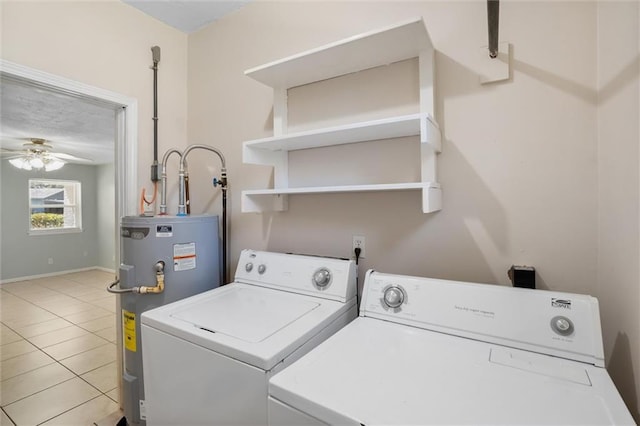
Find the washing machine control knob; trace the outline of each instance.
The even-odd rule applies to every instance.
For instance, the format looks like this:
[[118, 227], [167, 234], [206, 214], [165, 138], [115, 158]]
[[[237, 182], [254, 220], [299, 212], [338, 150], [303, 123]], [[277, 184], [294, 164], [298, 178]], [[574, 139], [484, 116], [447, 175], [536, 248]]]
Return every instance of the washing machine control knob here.
[[322, 289], [326, 287], [330, 284], [332, 276], [330, 271], [325, 267], [319, 269], [313, 274], [312, 281], [314, 285], [318, 288]]
[[265, 273], [266, 269], [266, 265], [264, 264], [260, 264], [258, 267], [258, 273], [262, 275], [263, 274]]
[[405, 297], [404, 291], [399, 286], [393, 285], [385, 289], [384, 293], [383, 300], [386, 305], [391, 308], [398, 308], [403, 304]]
[[253, 268], [253, 263], [251, 262], [247, 262], [245, 266], [246, 273], [247, 272], [251, 272]]
[[563, 316], [557, 316], [551, 319], [551, 327], [554, 332], [562, 336], [568, 336], [572, 334], [574, 330], [573, 322], [568, 318]]

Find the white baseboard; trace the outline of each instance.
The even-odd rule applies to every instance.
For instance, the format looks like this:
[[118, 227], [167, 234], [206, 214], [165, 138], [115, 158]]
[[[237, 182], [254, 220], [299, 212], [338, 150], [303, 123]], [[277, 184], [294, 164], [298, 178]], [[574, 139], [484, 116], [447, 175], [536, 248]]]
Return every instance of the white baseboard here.
[[96, 266], [90, 267], [49, 273], [36, 275], [19, 277], [1, 280], [0, 281], [0, 285], [15, 282], [37, 279], [62, 275], [78, 272], [81, 272], [93, 270], [99, 270], [111, 273], [115, 273], [115, 271], [110, 269]]

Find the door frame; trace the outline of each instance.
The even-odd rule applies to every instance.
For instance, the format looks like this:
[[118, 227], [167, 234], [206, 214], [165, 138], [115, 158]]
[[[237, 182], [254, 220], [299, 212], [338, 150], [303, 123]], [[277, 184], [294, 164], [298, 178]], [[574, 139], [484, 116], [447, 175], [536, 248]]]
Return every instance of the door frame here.
[[[52, 90], [88, 99], [93, 99], [110, 104], [117, 108], [116, 120], [117, 126], [115, 146], [116, 154], [115, 161], [116, 217], [118, 221], [123, 216], [136, 214], [137, 170], [138, 107], [137, 99], [32, 68], [0, 59], [0, 75], [20, 80]], [[119, 248], [116, 243], [116, 259], [119, 263]]]
[[[0, 75], [9, 78], [29, 83], [52, 91], [61, 92], [81, 98], [95, 100], [114, 106], [116, 113], [115, 168], [115, 207], [114, 211], [115, 227], [115, 267], [120, 264], [119, 224], [122, 217], [136, 214], [137, 170], [138, 112], [138, 103], [137, 99], [49, 73], [8, 61], [0, 59]], [[118, 374], [122, 378], [122, 331], [121, 327], [120, 302], [118, 297], [116, 304], [117, 356]], [[122, 383], [118, 380], [119, 396], [119, 401], [122, 401]]]

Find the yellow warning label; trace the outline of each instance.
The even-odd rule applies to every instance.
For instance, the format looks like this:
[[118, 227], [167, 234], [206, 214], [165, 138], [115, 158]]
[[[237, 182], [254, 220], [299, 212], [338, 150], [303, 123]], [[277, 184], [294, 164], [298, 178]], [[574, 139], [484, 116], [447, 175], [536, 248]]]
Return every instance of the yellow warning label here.
[[124, 346], [128, 351], [136, 352], [136, 317], [135, 313], [129, 312], [123, 309], [123, 318], [122, 322], [123, 326], [123, 332]]

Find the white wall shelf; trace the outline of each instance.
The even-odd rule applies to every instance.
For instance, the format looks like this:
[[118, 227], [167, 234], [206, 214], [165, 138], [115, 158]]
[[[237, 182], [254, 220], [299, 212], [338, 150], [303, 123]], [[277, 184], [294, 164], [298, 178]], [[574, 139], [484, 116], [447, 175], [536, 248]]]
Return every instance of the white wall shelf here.
[[416, 57], [424, 50], [432, 47], [430, 39], [422, 18], [410, 20], [378, 30], [365, 33], [265, 64], [245, 71], [245, 75], [276, 89], [285, 89], [324, 80], [351, 73]]
[[[418, 18], [352, 37], [244, 71], [246, 75], [274, 89], [274, 137], [243, 142], [243, 159], [245, 163], [269, 165], [274, 167], [274, 189], [242, 191], [242, 212], [282, 211], [288, 209], [287, 196], [297, 194], [387, 191], [396, 190], [422, 190], [422, 212], [429, 213], [441, 209], [441, 190], [436, 178], [436, 154], [441, 151], [441, 133], [434, 119], [433, 83], [434, 67], [434, 50], [422, 18]], [[418, 57], [420, 92], [420, 113], [380, 119], [293, 133], [287, 133], [287, 89], [408, 59]], [[288, 151], [403, 137], [420, 135], [421, 163], [421, 182], [300, 188], [290, 188], [288, 180]]]
[[430, 116], [423, 114], [413, 114], [338, 126], [288, 134], [244, 142], [243, 147], [245, 163], [251, 163], [251, 159], [257, 155], [253, 150], [286, 151], [323, 147], [369, 141], [420, 135], [423, 124], [428, 130], [422, 142], [431, 144], [434, 150], [440, 152], [440, 136], [437, 125]]
[[297, 194], [318, 194], [372, 192], [423, 190], [423, 212], [427, 213], [436, 211], [441, 209], [441, 190], [439, 184], [431, 182], [411, 182], [407, 183], [381, 184], [357, 185], [330, 186], [322, 187], [304, 187], [252, 190], [243, 191], [242, 196], [243, 212], [261, 212], [267, 210], [279, 210], [284, 202], [286, 207], [286, 200], [285, 196]]

